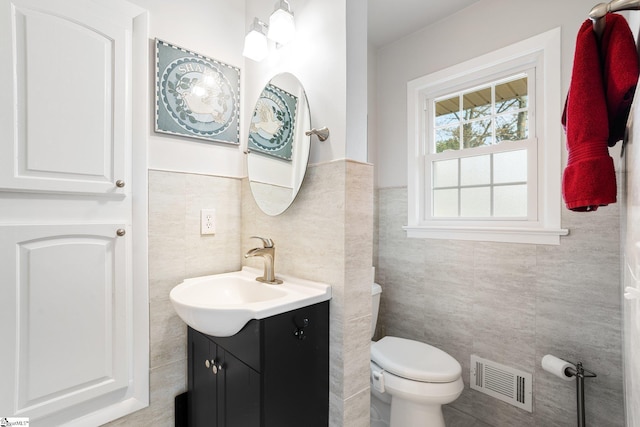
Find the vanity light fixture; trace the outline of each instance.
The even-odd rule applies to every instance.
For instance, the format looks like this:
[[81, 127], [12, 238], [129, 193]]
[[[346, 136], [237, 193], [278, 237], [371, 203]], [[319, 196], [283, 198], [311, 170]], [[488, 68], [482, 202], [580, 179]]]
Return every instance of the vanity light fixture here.
[[288, 0], [278, 0], [275, 5], [275, 9], [269, 19], [269, 25], [255, 18], [245, 38], [243, 53], [244, 56], [258, 62], [263, 60], [268, 55], [268, 48], [267, 37], [271, 40], [275, 42], [277, 47], [284, 45], [291, 41], [295, 35], [295, 23], [293, 14]]
[[284, 45], [291, 41], [295, 34], [295, 22], [293, 13], [287, 0], [280, 0], [276, 2], [274, 11], [269, 18], [269, 23], [268, 38], [276, 42], [277, 44]]
[[245, 37], [243, 52], [243, 56], [258, 62], [262, 61], [268, 55], [268, 46], [266, 33], [267, 25], [255, 17], [249, 31]]

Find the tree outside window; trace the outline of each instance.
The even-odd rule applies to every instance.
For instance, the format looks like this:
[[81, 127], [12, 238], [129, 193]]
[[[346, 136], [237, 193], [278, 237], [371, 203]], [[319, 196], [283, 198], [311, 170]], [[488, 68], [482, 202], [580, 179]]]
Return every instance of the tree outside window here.
[[435, 101], [435, 152], [439, 153], [449, 150], [458, 150], [496, 144], [506, 141], [516, 141], [528, 139], [528, 111], [527, 76], [504, 82], [498, 82], [482, 88], [448, 97]]

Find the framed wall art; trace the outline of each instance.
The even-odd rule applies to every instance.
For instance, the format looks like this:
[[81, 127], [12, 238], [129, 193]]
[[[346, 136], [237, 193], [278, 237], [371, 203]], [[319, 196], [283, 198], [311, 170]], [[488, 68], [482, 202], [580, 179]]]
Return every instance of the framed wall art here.
[[155, 131], [165, 133], [224, 143], [239, 144], [240, 72], [238, 68], [173, 45], [156, 38], [156, 112]]
[[268, 84], [261, 93], [255, 107], [251, 120], [248, 141], [248, 150], [269, 155], [290, 161], [293, 153], [293, 135], [295, 127], [296, 112], [298, 100], [296, 96], [272, 84]]

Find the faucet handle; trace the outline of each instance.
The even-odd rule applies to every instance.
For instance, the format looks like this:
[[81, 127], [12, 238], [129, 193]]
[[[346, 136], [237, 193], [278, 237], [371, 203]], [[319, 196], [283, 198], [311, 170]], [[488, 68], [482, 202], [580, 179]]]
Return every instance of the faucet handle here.
[[263, 243], [263, 247], [266, 248], [272, 248], [274, 247], [274, 243], [272, 239], [268, 238], [265, 238], [257, 236], [251, 236], [251, 238], [258, 239], [260, 239]]

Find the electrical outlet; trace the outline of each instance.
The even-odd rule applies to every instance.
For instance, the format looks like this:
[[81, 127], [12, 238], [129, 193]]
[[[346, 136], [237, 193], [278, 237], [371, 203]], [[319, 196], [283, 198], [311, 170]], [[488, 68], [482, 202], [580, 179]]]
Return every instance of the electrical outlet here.
[[201, 209], [201, 235], [211, 234], [215, 234], [216, 225], [215, 216], [215, 209]]

